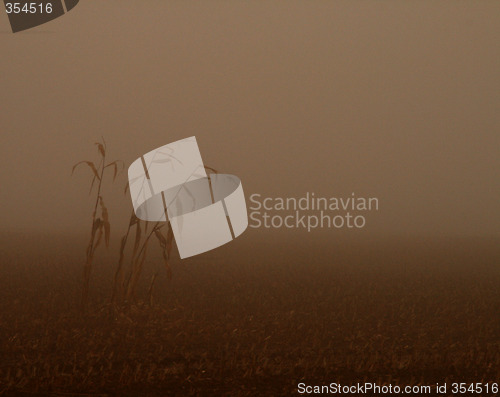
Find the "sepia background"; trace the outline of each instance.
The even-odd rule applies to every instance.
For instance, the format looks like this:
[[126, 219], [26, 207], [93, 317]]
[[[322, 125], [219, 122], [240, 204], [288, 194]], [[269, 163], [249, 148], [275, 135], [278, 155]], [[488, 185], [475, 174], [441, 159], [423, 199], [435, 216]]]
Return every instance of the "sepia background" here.
[[[500, 3], [493, 1], [254, 1], [82, 1], [70, 13], [50, 23], [12, 35], [6, 14], [0, 13], [0, 168], [0, 263], [0, 392], [51, 393], [84, 393], [106, 395], [292, 395], [300, 380], [310, 384], [366, 381], [406, 384], [434, 384], [438, 382], [498, 382], [500, 374], [500, 289], [500, 177]], [[308, 192], [325, 197], [378, 197], [380, 210], [366, 214], [366, 228], [359, 230], [249, 229], [233, 242], [211, 252], [181, 261], [175, 253], [171, 259], [173, 277], [169, 282], [159, 250], [149, 252], [136, 299], [121, 308], [109, 304], [120, 240], [126, 231], [132, 206], [125, 192], [126, 169], [113, 184], [105, 182], [103, 193], [111, 217], [111, 248], [97, 250], [92, 276], [90, 311], [83, 316], [77, 305], [94, 201], [88, 195], [92, 173], [82, 166], [71, 176], [72, 165], [81, 160], [99, 161], [96, 142], [105, 137], [110, 160], [122, 159], [126, 167], [139, 156], [164, 144], [195, 135], [205, 164], [241, 178], [246, 197], [258, 192], [263, 197], [302, 197]]]
[[[85, 228], [90, 204], [87, 199], [88, 176], [81, 170], [70, 180], [71, 167], [77, 160], [94, 159], [93, 142], [105, 136], [111, 157], [123, 160], [127, 166], [138, 156], [157, 147], [188, 136], [196, 135], [205, 164], [241, 177], [246, 194], [257, 193], [268, 196], [302, 196], [307, 191], [326, 196], [360, 195], [380, 197], [380, 212], [368, 222], [367, 232], [379, 234], [499, 236], [500, 96], [499, 4], [493, 1], [473, 2], [390, 1], [374, 2], [195, 2], [165, 1], [135, 2], [128, 1], [84, 2], [65, 16], [35, 29], [12, 35], [6, 15], [0, 17], [1, 69], [0, 116], [2, 132], [1, 229], [72, 231]], [[130, 209], [129, 199], [120, 194], [114, 198], [114, 213]]]

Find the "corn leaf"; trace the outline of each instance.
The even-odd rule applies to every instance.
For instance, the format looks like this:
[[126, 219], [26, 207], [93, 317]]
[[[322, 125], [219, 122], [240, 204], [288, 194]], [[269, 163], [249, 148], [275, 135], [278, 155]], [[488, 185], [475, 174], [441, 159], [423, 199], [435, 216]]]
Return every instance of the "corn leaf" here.
[[72, 171], [72, 175], [77, 167], [81, 164], [86, 164], [89, 166], [93, 173], [95, 178], [98, 178], [96, 179], [100, 180], [100, 178], [96, 167], [94, 163], [90, 161], [80, 161], [73, 166]]

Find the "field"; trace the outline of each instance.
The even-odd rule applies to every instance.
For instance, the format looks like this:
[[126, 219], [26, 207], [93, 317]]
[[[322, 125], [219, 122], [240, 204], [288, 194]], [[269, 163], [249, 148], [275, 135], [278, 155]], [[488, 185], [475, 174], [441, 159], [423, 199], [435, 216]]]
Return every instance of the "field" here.
[[[0, 281], [0, 395], [100, 395], [104, 396], [207, 395], [297, 395], [298, 382], [314, 385], [365, 382], [434, 385], [438, 382], [500, 382], [500, 254], [497, 241], [464, 239], [448, 240], [388, 240], [338, 241], [332, 236], [316, 236], [307, 241], [294, 234], [282, 239], [264, 233], [254, 236], [249, 233], [248, 238], [241, 238], [220, 249], [191, 259], [173, 261], [173, 280], [167, 281], [159, 258], [151, 257], [135, 304], [125, 309], [116, 309], [109, 304], [112, 275], [116, 265], [116, 247], [98, 253], [91, 285], [91, 304], [89, 313], [83, 316], [77, 311], [85, 238], [2, 234]], [[150, 300], [147, 292], [151, 273], [157, 270], [159, 275]]]

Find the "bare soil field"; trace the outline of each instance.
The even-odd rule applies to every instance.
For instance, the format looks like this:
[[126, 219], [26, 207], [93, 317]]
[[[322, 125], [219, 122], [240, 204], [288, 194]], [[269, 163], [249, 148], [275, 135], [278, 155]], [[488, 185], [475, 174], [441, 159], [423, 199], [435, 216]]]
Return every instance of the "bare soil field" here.
[[[347, 385], [366, 381], [380, 384], [417, 385], [434, 385], [438, 382], [498, 382], [500, 378], [500, 252], [496, 241], [474, 240], [362, 242], [340, 242], [317, 239], [315, 244], [294, 238], [278, 240], [269, 236], [238, 241], [202, 256], [173, 264], [173, 279], [168, 281], [161, 267], [161, 261], [151, 258], [136, 301], [125, 308], [115, 308], [110, 303], [113, 272], [115, 268], [114, 252], [102, 253], [92, 277], [90, 311], [84, 316], [77, 309], [84, 249], [80, 239], [2, 234], [0, 280], [0, 395], [107, 396], [231, 395], [297, 395], [298, 382], [321, 385], [335, 382]], [[158, 277], [151, 298], [147, 293], [150, 277], [157, 270]]]

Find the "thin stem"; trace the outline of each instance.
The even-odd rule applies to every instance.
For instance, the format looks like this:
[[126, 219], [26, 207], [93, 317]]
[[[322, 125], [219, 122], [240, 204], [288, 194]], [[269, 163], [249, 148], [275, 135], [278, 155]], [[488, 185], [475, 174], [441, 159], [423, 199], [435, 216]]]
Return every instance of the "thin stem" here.
[[89, 244], [87, 250], [87, 258], [86, 262], [84, 266], [83, 279], [83, 284], [81, 302], [81, 308], [83, 312], [86, 312], [88, 305], [88, 301], [90, 278], [92, 267], [93, 258], [94, 252], [94, 244], [95, 240], [96, 232], [95, 224], [97, 215], [97, 210], [99, 203], [103, 177], [104, 173], [105, 163], [105, 150], [104, 152], [100, 166], [100, 176], [98, 184], [97, 194], [92, 217], [91, 234]]

